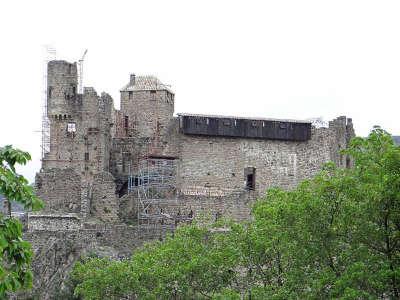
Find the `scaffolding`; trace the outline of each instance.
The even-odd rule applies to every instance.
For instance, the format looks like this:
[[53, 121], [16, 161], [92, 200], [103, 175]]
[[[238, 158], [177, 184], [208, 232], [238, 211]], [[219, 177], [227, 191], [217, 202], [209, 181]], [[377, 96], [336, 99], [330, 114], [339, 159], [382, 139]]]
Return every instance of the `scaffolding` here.
[[148, 157], [139, 161], [138, 166], [138, 172], [137, 176], [129, 175], [128, 188], [128, 192], [135, 192], [137, 197], [137, 215], [138, 225], [166, 225], [174, 224], [176, 219], [173, 214], [167, 211], [177, 205], [176, 192], [176, 165], [174, 159], [166, 158], [158, 158]]
[[42, 104], [42, 113], [41, 128], [42, 126], [41, 133], [41, 160], [45, 159], [45, 157], [50, 151], [50, 122], [47, 113], [47, 99], [48, 95], [47, 84], [47, 68], [49, 61], [56, 59], [56, 50], [52, 47], [47, 45], [43, 47], [45, 52], [43, 64], [43, 81]]
[[79, 67], [78, 74], [78, 92], [79, 94], [83, 94], [83, 66], [84, 60], [88, 50], [86, 49], [83, 54], [81, 58], [78, 62], [78, 69]]
[[[162, 93], [158, 93], [163, 87], [159, 86], [157, 80], [151, 91], [151, 99], [153, 104], [152, 111], [152, 133], [150, 137], [146, 137], [146, 141], [144, 146], [139, 153], [134, 169], [129, 168], [128, 185], [128, 193], [133, 193], [136, 197], [137, 221], [139, 226], [160, 225], [169, 225], [176, 226], [179, 222], [191, 220], [193, 213], [186, 217], [182, 216], [180, 212], [177, 198], [176, 175], [176, 171], [177, 167], [175, 157], [166, 156], [164, 150], [164, 145], [162, 139], [162, 122], [159, 104], [166, 102]], [[120, 128], [136, 131], [136, 120], [131, 120], [131, 126], [129, 126], [128, 117], [120, 115], [118, 123]], [[117, 134], [123, 136], [124, 134], [120, 129]], [[125, 117], [125, 122], [122, 122], [122, 117]], [[129, 135], [125, 132], [125, 136]]]

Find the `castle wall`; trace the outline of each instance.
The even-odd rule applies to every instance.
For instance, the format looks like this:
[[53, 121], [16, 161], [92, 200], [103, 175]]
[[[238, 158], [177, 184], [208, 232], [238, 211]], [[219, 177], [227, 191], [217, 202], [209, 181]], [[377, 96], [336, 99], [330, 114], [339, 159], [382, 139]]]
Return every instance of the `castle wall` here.
[[328, 161], [333, 161], [341, 166], [345, 166], [346, 162], [340, 158], [339, 151], [347, 146], [346, 135], [348, 130], [346, 120], [340, 119], [332, 122], [330, 128], [313, 128], [310, 140], [302, 142], [232, 138], [228, 138], [182, 135], [180, 141], [180, 157], [178, 165], [178, 186], [185, 194], [187, 190], [200, 193], [208, 188], [220, 189], [222, 194], [229, 194], [230, 190], [243, 190], [245, 186], [245, 168], [255, 168], [255, 189], [259, 195], [263, 195], [268, 188], [277, 187], [288, 189], [295, 187], [301, 181], [311, 177]]
[[81, 179], [80, 174], [71, 169], [46, 169], [41, 172], [36, 174], [35, 185], [36, 183], [36, 193], [38, 197], [44, 200], [45, 204], [43, 211], [48, 212], [80, 213], [81, 209]]
[[73, 231], [81, 229], [81, 221], [77, 214], [49, 214], [33, 213], [29, 213], [28, 216], [28, 230], [33, 231]]
[[[79, 230], [30, 230], [24, 233], [24, 239], [31, 243], [34, 254], [34, 260], [32, 266], [34, 277], [33, 289], [29, 291], [16, 296], [16, 299], [67, 299], [67, 295], [71, 295], [72, 292], [67, 284], [70, 271], [75, 263], [83, 256], [94, 255], [102, 257], [108, 257], [116, 259], [127, 258], [131, 255], [134, 250], [143, 245], [144, 242], [159, 239], [163, 239], [167, 233], [172, 231], [170, 227], [152, 227], [139, 229], [135, 226], [119, 225], [82, 224]], [[57, 222], [59, 217], [55, 217], [53, 221]]]
[[92, 187], [91, 198], [92, 198], [90, 211], [92, 216], [104, 222], [109, 223], [113, 223], [118, 221], [118, 204], [116, 195], [114, 177], [108, 172], [102, 172], [95, 175], [94, 178]]
[[202, 218], [214, 220], [222, 217], [239, 221], [249, 220], [251, 212], [251, 204], [255, 201], [254, 193], [242, 191], [243, 192], [234, 192], [224, 196], [220, 196], [209, 189], [208, 193], [201, 195], [180, 195], [178, 198], [179, 204], [177, 210], [181, 216], [186, 217], [193, 214], [193, 218]]

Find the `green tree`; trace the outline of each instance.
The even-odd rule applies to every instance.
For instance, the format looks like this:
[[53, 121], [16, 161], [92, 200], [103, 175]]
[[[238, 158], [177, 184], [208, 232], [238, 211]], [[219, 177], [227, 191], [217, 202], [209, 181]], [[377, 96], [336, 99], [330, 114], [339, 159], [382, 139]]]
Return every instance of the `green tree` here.
[[[399, 298], [400, 251], [400, 148], [394, 145], [391, 136], [383, 130], [376, 127], [367, 138], [354, 138], [349, 148], [341, 154], [352, 157], [354, 167], [350, 169], [339, 169], [329, 162], [313, 179], [302, 182], [296, 189], [289, 191], [274, 189], [270, 190], [265, 198], [258, 202], [254, 209], [254, 222], [261, 231], [268, 235], [268, 239], [260, 243], [265, 246], [274, 242], [279, 251], [279, 255], [272, 256], [272, 261], [282, 266], [282, 271], [275, 275], [278, 285], [270, 284], [263, 287], [257, 282], [252, 287], [259, 291], [261, 286], [265, 297], [269, 298], [286, 299], [290, 298], [325, 299], [339, 298], [354, 299]], [[260, 247], [261, 254], [269, 253]]]
[[168, 236], [164, 242], [155, 242], [148, 244], [141, 249], [135, 252], [130, 260], [120, 261], [111, 261], [107, 259], [89, 259], [77, 264], [72, 273], [72, 278], [80, 283], [75, 290], [75, 295], [80, 295], [87, 299], [118, 299], [132, 294], [140, 299], [210, 299], [218, 294], [224, 287], [228, 286], [235, 274], [234, 269], [236, 265], [234, 248], [227, 247], [223, 241], [224, 235], [217, 234], [205, 226], [190, 225], [178, 228], [174, 235]]
[[30, 265], [32, 258], [32, 253], [30, 244], [22, 239], [22, 225], [19, 220], [11, 216], [11, 201], [15, 201], [23, 204], [25, 209], [41, 209], [42, 203], [35, 195], [32, 187], [28, 185], [28, 181], [22, 176], [18, 174], [15, 169], [16, 164], [20, 164], [25, 165], [31, 158], [29, 153], [13, 148], [10, 145], [0, 148], [0, 193], [6, 197], [9, 209], [7, 215], [0, 214], [0, 298], [4, 298], [8, 292], [12, 292], [21, 289], [31, 288], [32, 282], [32, 274], [30, 269]]
[[104, 260], [90, 260], [75, 267], [74, 275], [78, 282], [76, 293], [87, 299], [115, 298], [130, 295], [145, 299], [282, 299], [399, 299], [400, 280], [400, 148], [394, 144], [390, 135], [379, 128], [375, 128], [367, 138], [356, 138], [351, 141], [349, 148], [341, 153], [351, 158], [352, 168], [340, 169], [330, 162], [313, 178], [302, 182], [293, 190], [272, 189], [253, 206], [253, 219], [244, 223], [225, 222], [213, 225], [230, 229], [221, 233], [215, 233], [210, 227], [194, 225], [178, 228], [175, 235], [169, 237], [163, 242], [152, 243], [135, 253], [130, 260], [119, 262]]

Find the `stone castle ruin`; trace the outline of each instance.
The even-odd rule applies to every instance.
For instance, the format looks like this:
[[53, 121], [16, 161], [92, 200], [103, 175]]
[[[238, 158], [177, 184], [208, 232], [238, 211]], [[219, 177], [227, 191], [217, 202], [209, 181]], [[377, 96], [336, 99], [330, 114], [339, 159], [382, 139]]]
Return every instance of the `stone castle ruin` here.
[[54, 296], [75, 261], [83, 254], [94, 251], [100, 255], [123, 257], [147, 240], [161, 238], [176, 226], [204, 215], [217, 219], [222, 216], [240, 220], [248, 219], [250, 215], [250, 204], [272, 187], [293, 188], [302, 180], [312, 177], [325, 162], [332, 161], [342, 167], [350, 167], [351, 161], [339, 152], [346, 147], [354, 132], [351, 119], [342, 116], [330, 122], [328, 127], [314, 126], [310, 121], [189, 114], [185, 113], [174, 115], [174, 91], [155, 77], [130, 75], [129, 81], [121, 90], [121, 110], [114, 109], [113, 100], [106, 92], [98, 95], [94, 88], [85, 87], [80, 94], [77, 64], [59, 60], [48, 62], [47, 85], [47, 112], [49, 137], [48, 146], [43, 154], [42, 167], [36, 178], [37, 195], [45, 201], [45, 209], [38, 213], [29, 213], [25, 236], [32, 242], [36, 255], [34, 266], [35, 278], [35, 293], [44, 299]]

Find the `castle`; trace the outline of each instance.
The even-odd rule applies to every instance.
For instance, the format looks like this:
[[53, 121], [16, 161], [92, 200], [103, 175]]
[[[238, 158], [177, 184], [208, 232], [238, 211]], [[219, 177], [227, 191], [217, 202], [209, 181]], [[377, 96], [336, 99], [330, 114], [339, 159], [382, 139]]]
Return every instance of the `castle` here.
[[223, 216], [241, 220], [250, 218], [250, 204], [270, 187], [293, 188], [302, 180], [312, 177], [325, 162], [332, 161], [342, 167], [351, 167], [350, 159], [340, 153], [348, 144], [354, 133], [351, 119], [339, 116], [325, 127], [315, 127], [310, 121], [189, 114], [185, 113], [174, 115], [174, 91], [155, 77], [130, 75], [129, 81], [121, 90], [121, 110], [114, 109], [113, 100], [106, 92], [100, 95], [92, 88], [86, 87], [79, 93], [77, 64], [58, 60], [48, 62], [47, 93], [47, 116], [49, 120], [50, 146], [42, 160], [42, 168], [36, 177], [36, 191], [46, 204], [43, 212], [29, 214], [27, 237], [33, 244], [37, 256], [34, 270], [45, 283], [37, 281], [37, 290], [54, 290], [66, 276], [68, 270], [79, 256], [90, 248], [120, 256], [127, 255], [144, 241], [162, 236], [166, 227], [172, 228], [182, 222], [188, 222], [205, 213], [215, 218]]

